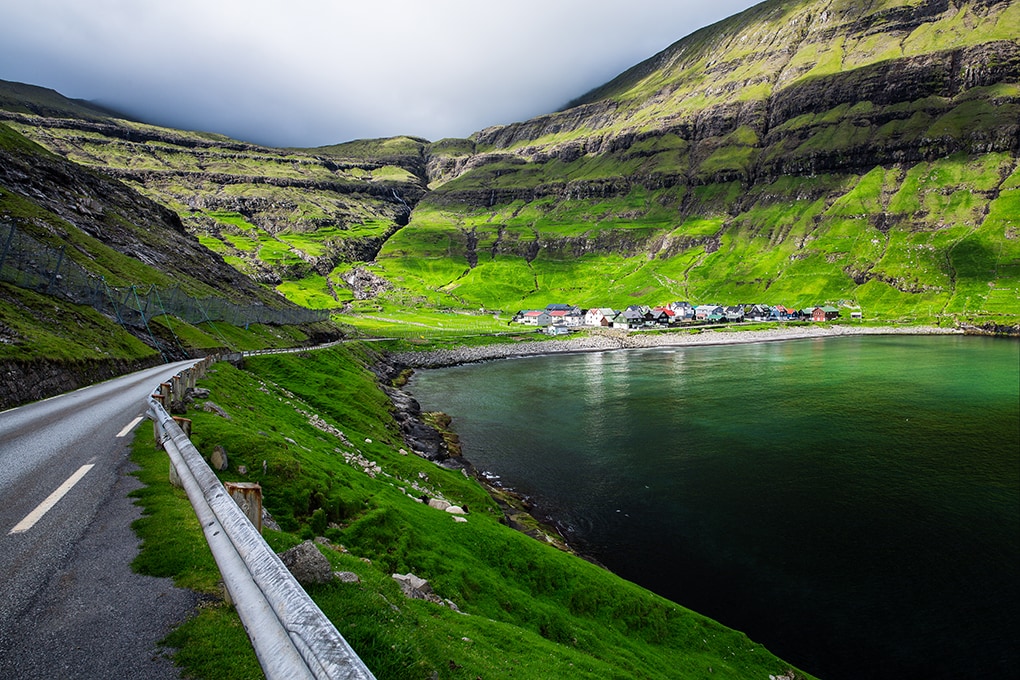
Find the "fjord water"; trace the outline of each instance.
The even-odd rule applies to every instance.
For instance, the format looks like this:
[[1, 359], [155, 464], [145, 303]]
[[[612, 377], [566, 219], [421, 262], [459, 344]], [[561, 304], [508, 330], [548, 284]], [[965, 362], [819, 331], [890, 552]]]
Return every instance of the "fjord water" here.
[[748, 635], [784, 659], [823, 679], [1017, 677], [1020, 661], [1020, 342], [974, 337], [858, 336], [755, 344], [544, 356], [416, 372], [409, 388], [425, 409], [450, 413], [469, 461], [525, 496], [556, 522], [569, 541], [620, 575]]

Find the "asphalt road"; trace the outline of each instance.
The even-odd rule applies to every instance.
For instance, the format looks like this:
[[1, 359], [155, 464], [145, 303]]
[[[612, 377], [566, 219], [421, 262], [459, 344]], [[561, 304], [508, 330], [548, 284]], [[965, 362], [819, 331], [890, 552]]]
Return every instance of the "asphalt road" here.
[[129, 525], [142, 514], [126, 495], [140, 484], [130, 475], [129, 444], [135, 427], [152, 427], [143, 416], [146, 397], [154, 387], [193, 362], [182, 362], [146, 370], [64, 395], [0, 413], [0, 678], [137, 678], [156, 679], [181, 677], [156, 643], [193, 612], [198, 600], [192, 592], [175, 588], [169, 580], [132, 574], [130, 566], [140, 544]]

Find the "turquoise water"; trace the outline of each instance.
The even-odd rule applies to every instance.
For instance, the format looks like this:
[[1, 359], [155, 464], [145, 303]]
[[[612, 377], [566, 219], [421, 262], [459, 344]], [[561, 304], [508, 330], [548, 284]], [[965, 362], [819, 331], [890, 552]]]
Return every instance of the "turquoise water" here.
[[871, 336], [754, 344], [535, 357], [417, 372], [409, 388], [425, 409], [449, 412], [471, 462], [529, 498], [557, 523], [569, 541], [620, 575], [747, 634], [793, 664], [823, 678], [901, 678], [1017, 677], [1020, 663], [1020, 342], [987, 338]]

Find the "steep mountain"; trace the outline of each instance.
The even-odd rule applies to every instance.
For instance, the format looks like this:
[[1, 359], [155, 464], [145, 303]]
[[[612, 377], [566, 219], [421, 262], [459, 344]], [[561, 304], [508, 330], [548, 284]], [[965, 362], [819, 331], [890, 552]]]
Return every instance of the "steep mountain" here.
[[336, 306], [336, 299], [325, 296], [324, 279], [339, 263], [371, 260], [387, 236], [407, 222], [410, 208], [425, 192], [423, 140], [404, 138], [345, 144], [308, 151], [266, 148], [211, 134], [167, 129], [127, 120], [64, 98], [50, 90], [0, 81], [0, 121], [61, 156], [120, 180], [171, 209], [179, 216], [181, 223], [205, 245], [256, 281], [276, 286], [285, 280], [312, 278], [323, 287], [320, 306]]
[[691, 35], [554, 113], [433, 143], [413, 137], [360, 141], [316, 149], [269, 149], [209, 134], [169, 130], [124, 120], [44, 91], [0, 84], [0, 119], [51, 151], [114, 176], [176, 212], [186, 229], [244, 273], [305, 305], [369, 314], [394, 307], [516, 310], [560, 300], [580, 305], [658, 304], [677, 299], [722, 303], [761, 302], [798, 307], [825, 303], [861, 306], [867, 319], [1015, 325], [1020, 308], [1020, 4], [999, 0], [769, 0]]
[[[187, 233], [176, 213], [114, 179], [49, 152], [0, 123], [0, 409], [47, 396], [158, 361], [219, 350], [296, 344], [318, 337], [338, 338], [340, 329], [315, 320], [322, 316], [298, 307], [237, 271]], [[250, 331], [243, 333], [229, 329], [242, 314]]]
[[378, 257], [378, 274], [404, 285], [444, 291], [470, 305], [517, 308], [560, 299], [580, 304], [665, 301], [676, 298], [730, 302], [762, 301], [796, 306], [841, 300], [861, 304], [872, 317], [944, 317], [947, 322], [1017, 315], [1020, 305], [1020, 200], [1017, 155], [1020, 145], [1020, 6], [1013, 2], [928, 0], [853, 2], [834, 0], [771, 0], [690, 36], [557, 112], [520, 123], [481, 130], [465, 142], [433, 147], [428, 166], [435, 188], [416, 209], [410, 225], [389, 240]]

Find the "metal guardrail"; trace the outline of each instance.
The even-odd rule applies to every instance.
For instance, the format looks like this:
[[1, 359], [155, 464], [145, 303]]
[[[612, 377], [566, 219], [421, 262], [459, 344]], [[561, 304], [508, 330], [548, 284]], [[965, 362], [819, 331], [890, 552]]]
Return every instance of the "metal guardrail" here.
[[154, 421], [158, 442], [165, 449], [197, 515], [229, 595], [251, 640], [267, 680], [375, 680], [373, 675], [334, 626], [307, 594], [227, 492], [194, 445], [161, 403], [165, 399], [183, 398], [184, 393], [215, 359], [207, 358], [161, 385], [148, 399], [149, 417]]

